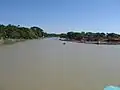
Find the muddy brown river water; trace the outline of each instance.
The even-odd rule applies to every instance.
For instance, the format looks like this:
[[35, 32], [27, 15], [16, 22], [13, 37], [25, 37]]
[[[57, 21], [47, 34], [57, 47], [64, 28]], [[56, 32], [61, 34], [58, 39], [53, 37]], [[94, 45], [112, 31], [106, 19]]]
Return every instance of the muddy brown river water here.
[[107, 85], [112, 85], [110, 84], [119, 85], [120, 83], [120, 46], [118, 45], [109, 45], [111, 46], [105, 45], [100, 45], [84, 44], [68, 42], [64, 45], [63, 46], [62, 42], [54, 38], [52, 39], [53, 38], [49, 39], [37, 40], [32, 40], [18, 43], [11, 45], [0, 46], [0, 90], [103, 90], [104, 86]]

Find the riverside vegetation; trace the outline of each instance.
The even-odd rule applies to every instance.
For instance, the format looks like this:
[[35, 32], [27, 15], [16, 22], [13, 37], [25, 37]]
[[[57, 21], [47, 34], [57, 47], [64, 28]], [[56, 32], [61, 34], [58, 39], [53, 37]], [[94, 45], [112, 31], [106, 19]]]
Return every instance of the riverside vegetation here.
[[47, 37], [56, 36], [56, 34], [49, 34], [43, 31], [44, 30], [40, 28], [35, 26], [29, 28], [27, 27], [22, 27], [19, 25], [17, 26], [9, 24], [10, 25], [2, 25], [1, 23], [0, 28], [0, 35], [1, 41], [0, 39], [0, 44], [5, 44], [17, 42], [22, 41], [29, 39], [38, 39], [44, 37], [42, 36]]
[[65, 39], [63, 40], [72, 41], [79, 41], [81, 43], [98, 44], [120, 44], [120, 34], [112, 33], [102, 33], [96, 32], [98, 33], [88, 32], [66, 32], [68, 33], [64, 33], [60, 34], [60, 37]]
[[16, 25], [7, 24], [9, 25], [2, 25], [1, 23], [0, 28], [0, 39], [1, 37], [0, 44], [6, 43], [4, 44], [8, 43], [7, 44], [12, 42], [12, 43], [26, 40], [31, 39], [38, 39], [44, 37], [57, 37], [64, 38], [64, 40], [71, 41], [79, 41], [81, 43], [86, 43], [99, 44], [97, 43], [102, 44], [120, 44], [120, 34], [112, 33], [101, 33], [97, 32], [99, 33], [87, 32], [70, 32], [58, 34], [52, 33], [47, 33], [42, 29], [38, 27], [34, 26], [29, 28], [27, 27], [23, 27], [19, 25], [15, 26]]
[[43, 36], [43, 30], [41, 28], [37, 27], [32, 27], [28, 28], [26, 27], [22, 27], [19, 25], [17, 26], [9, 24], [10, 25], [4, 26], [6, 25], [0, 25], [0, 38], [6, 39], [10, 39], [8, 38], [13, 39], [36, 39]]

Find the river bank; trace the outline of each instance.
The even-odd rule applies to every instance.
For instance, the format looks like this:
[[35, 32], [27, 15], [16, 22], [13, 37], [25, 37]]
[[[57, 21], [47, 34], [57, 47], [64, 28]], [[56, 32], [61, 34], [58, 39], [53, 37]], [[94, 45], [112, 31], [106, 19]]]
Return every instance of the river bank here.
[[66, 39], [62, 39], [64, 38], [58, 40], [63, 41], [74, 42], [79, 43], [92, 44], [105, 45], [120, 45], [120, 42], [110, 41], [86, 41], [80, 40], [82, 41], [76, 40], [73, 39], [73, 40], [68, 39], [70, 40]]
[[120, 45], [120, 42], [110, 42], [100, 41], [102, 42], [94, 41], [87, 41], [83, 43], [88, 44], [92, 44], [105, 45]]
[[6, 40], [2, 39], [0, 41], [0, 45], [7, 44], [13, 44], [19, 42], [25, 41], [25, 39], [4, 39]]

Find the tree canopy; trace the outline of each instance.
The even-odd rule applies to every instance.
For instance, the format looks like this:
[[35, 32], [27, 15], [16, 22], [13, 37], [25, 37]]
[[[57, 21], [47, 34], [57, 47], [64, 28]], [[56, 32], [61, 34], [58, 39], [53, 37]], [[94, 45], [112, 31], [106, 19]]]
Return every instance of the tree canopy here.
[[47, 33], [43, 31], [44, 30], [40, 28], [35, 26], [29, 28], [27, 27], [23, 27], [19, 25], [15, 26], [16, 25], [7, 24], [9, 25], [2, 25], [1, 23], [0, 28], [0, 38], [7, 39], [36, 39], [40, 38], [44, 36], [45, 37], [55, 37], [66, 38], [72, 40], [72, 39], [77, 40], [82, 40], [91, 41], [106, 40], [120, 40], [120, 35], [115, 33], [104, 33], [102, 32], [103, 33], [97, 32], [98, 33], [88, 32], [70, 32], [58, 34], [52, 33]]
[[6, 38], [15, 39], [36, 39], [42, 37], [44, 34], [43, 30], [41, 28], [37, 27], [33, 27], [29, 28], [25, 27], [21, 27], [20, 25], [17, 26], [9, 24], [9, 25], [4, 26], [6, 25], [0, 25], [0, 38], [8, 39]]
[[64, 33], [65, 34], [60, 34], [60, 37], [63, 38], [72, 39], [79, 40], [83, 40], [83, 39], [88, 41], [92, 41], [105, 40], [110, 40], [119, 39], [120, 41], [120, 35], [115, 33], [105, 33], [101, 32], [103, 33], [97, 32], [98, 33], [89, 32], [85, 32], [81, 31], [83, 32], [67, 32], [66, 34]]

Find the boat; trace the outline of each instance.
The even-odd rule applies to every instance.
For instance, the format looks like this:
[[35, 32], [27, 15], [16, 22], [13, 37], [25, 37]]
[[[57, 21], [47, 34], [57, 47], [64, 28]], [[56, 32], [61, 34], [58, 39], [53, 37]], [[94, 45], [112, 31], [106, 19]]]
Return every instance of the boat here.
[[64, 41], [63, 45], [67, 44], [65, 43]]

